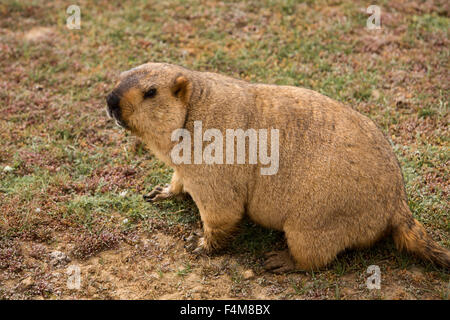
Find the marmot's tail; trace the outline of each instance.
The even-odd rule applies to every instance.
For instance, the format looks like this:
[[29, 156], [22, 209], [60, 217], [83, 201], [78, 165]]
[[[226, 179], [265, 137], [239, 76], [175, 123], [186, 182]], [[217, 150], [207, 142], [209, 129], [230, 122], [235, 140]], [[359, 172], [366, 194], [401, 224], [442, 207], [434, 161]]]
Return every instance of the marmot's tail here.
[[398, 249], [405, 250], [414, 254], [422, 258], [430, 261], [446, 268], [450, 270], [450, 250], [449, 250], [438, 245], [427, 233], [425, 229], [417, 220], [413, 218], [411, 213], [405, 202], [405, 205], [409, 213], [407, 215], [403, 215], [397, 219], [396, 223], [393, 227], [393, 239]]

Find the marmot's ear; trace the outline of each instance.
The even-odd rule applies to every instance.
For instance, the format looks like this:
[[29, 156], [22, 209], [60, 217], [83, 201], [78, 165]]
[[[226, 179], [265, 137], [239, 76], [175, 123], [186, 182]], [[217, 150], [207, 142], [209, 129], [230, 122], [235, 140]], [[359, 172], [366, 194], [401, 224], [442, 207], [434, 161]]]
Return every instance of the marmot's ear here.
[[192, 85], [188, 79], [184, 76], [180, 74], [175, 77], [171, 90], [174, 96], [180, 98], [184, 103], [188, 102], [190, 97]]

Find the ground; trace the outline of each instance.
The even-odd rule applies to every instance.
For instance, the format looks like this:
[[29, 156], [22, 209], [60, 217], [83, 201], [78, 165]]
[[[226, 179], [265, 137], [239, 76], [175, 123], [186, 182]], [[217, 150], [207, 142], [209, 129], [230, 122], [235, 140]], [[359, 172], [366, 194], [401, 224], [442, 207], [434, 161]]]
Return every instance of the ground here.
[[[81, 29], [66, 28], [68, 3], [61, 1], [5, 1], [0, 2], [0, 193], [0, 299], [120, 299], [198, 299], [202, 298], [261, 299], [449, 299], [449, 272], [395, 250], [391, 239], [387, 238], [371, 249], [344, 252], [324, 270], [275, 275], [262, 271], [265, 252], [285, 247], [283, 234], [261, 228], [245, 220], [231, 245], [215, 255], [198, 257], [185, 250], [183, 238], [201, 226], [197, 208], [190, 198], [153, 204], [144, 201], [141, 196], [158, 184], [170, 182], [171, 170], [156, 159], [133, 137], [116, 127], [105, 115], [105, 96], [112, 88], [120, 72], [149, 61], [169, 62], [200, 70], [215, 71], [250, 81], [301, 86], [315, 90], [345, 103], [374, 120], [390, 140], [403, 169], [411, 210], [435, 240], [445, 247], [450, 247], [449, 224], [449, 73], [449, 1], [378, 1], [381, 11], [381, 30], [369, 30], [366, 26], [368, 1], [249, 1], [245, 3], [212, 1], [76, 1], [81, 10]], [[366, 285], [368, 265], [380, 266], [382, 288], [369, 290]], [[80, 288], [73, 287], [73, 276], [79, 270]]]

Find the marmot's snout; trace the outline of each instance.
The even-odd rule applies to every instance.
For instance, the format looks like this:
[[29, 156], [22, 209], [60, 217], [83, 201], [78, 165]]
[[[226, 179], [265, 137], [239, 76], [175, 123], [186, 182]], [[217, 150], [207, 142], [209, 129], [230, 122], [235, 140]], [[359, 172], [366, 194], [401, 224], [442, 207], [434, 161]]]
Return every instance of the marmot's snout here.
[[107, 107], [107, 112], [110, 117], [113, 117], [114, 114], [118, 112], [120, 107], [119, 108], [120, 99], [114, 91], [113, 91], [106, 97]]
[[121, 118], [120, 103], [120, 98], [118, 94], [114, 91], [108, 95], [106, 99], [107, 105], [107, 113], [109, 117], [113, 118], [120, 127], [124, 127], [125, 129], [126, 125]]

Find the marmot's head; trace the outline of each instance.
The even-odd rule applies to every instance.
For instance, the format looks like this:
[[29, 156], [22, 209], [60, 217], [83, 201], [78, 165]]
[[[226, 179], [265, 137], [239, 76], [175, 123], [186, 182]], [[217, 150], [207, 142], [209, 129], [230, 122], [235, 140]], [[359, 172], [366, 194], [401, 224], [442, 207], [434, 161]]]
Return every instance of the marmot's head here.
[[115, 119], [117, 124], [122, 127], [130, 130], [135, 134], [142, 137], [143, 136], [151, 135], [155, 137], [170, 137], [173, 130], [183, 127], [187, 110], [187, 105], [192, 89], [192, 85], [188, 77], [188, 70], [174, 65], [155, 63], [148, 63], [122, 73], [117, 84], [114, 89], [107, 97], [107, 112], [109, 116]]

